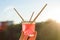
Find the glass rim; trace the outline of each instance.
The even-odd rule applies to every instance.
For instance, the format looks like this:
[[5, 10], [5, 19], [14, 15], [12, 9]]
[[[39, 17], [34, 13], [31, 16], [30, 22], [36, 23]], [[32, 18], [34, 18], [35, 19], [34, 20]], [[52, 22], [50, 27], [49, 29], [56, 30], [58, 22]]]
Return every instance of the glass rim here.
[[24, 21], [23, 23], [22, 21], [22, 25], [24, 23], [30, 23], [28, 24], [32, 23], [30, 24], [35, 24], [35, 22], [31, 23], [33, 21]]

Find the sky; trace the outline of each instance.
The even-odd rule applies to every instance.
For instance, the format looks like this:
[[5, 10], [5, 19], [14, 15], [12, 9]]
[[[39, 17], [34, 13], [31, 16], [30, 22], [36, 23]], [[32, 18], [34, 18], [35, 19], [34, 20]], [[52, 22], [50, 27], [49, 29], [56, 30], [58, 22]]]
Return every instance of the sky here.
[[60, 16], [60, 0], [0, 0], [0, 21], [14, 21], [14, 23], [20, 23], [22, 20], [21, 19], [16, 13], [13, 8], [17, 8], [16, 9], [19, 13], [24, 19], [25, 21], [29, 21], [31, 15], [34, 11], [34, 14], [32, 19], [32, 21], [35, 17], [43, 7], [47, 2], [47, 6], [46, 7], [39, 16], [36, 20], [36, 22], [40, 22], [45, 21], [49, 19], [52, 19], [58, 21], [56, 22], [60, 22], [60, 18], [59, 20]]

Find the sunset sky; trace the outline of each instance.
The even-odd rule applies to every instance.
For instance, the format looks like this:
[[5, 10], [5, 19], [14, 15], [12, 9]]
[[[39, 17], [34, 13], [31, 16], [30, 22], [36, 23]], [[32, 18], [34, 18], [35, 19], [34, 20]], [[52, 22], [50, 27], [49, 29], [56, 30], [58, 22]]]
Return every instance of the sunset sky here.
[[34, 18], [42, 8], [47, 2], [47, 5], [45, 9], [43, 11], [39, 16], [36, 21], [37, 22], [46, 21], [48, 19], [52, 19], [58, 21], [56, 22], [60, 22], [60, 0], [0, 0], [0, 21], [14, 21], [14, 23], [18, 23], [22, 21], [21, 19], [16, 13], [13, 9], [14, 8], [18, 9], [17, 10], [21, 15], [24, 19], [24, 20], [29, 21], [30, 15], [31, 17], [32, 12], [34, 12], [34, 15], [32, 19], [33, 21]]

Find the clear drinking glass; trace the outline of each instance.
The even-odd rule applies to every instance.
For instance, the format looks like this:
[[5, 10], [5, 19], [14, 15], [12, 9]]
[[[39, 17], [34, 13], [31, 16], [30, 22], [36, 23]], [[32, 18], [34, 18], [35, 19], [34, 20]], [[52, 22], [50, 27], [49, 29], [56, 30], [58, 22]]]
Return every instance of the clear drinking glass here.
[[33, 36], [34, 36], [35, 28], [35, 23], [30, 23], [32, 22], [24, 21], [26, 22], [22, 22], [22, 30], [24, 33], [24, 35]]

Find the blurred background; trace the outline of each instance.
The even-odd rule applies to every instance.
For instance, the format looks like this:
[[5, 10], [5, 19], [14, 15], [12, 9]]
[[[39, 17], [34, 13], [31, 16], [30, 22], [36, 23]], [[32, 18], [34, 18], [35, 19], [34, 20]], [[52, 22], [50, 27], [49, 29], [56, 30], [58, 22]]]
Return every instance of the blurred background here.
[[37, 36], [36, 40], [60, 40], [60, 0], [0, 0], [0, 40], [19, 40], [19, 38], [21, 34], [21, 30], [22, 26], [21, 23], [22, 21], [20, 17], [19, 19], [19, 17], [16, 13], [13, 8], [16, 8], [19, 13], [24, 19], [25, 21], [29, 21], [29, 17], [30, 18], [32, 13], [34, 12], [34, 14], [32, 19], [32, 21], [35, 17], [47, 2], [47, 6], [46, 7], [39, 16], [36, 20], [35, 22], [36, 24]]
[[[37, 36], [36, 40], [60, 40], [60, 23], [58, 23], [55, 21], [50, 19], [44, 22], [37, 22], [36, 25]], [[9, 21], [7, 22], [6, 20], [5, 22], [0, 22], [0, 24], [2, 23], [2, 25], [0, 25], [0, 35], [0, 40], [19, 40], [19, 38], [21, 34], [21, 30], [22, 26], [20, 22], [20, 24], [13, 24], [13, 22]], [[8, 24], [9, 24], [9, 25], [8, 26]]]

